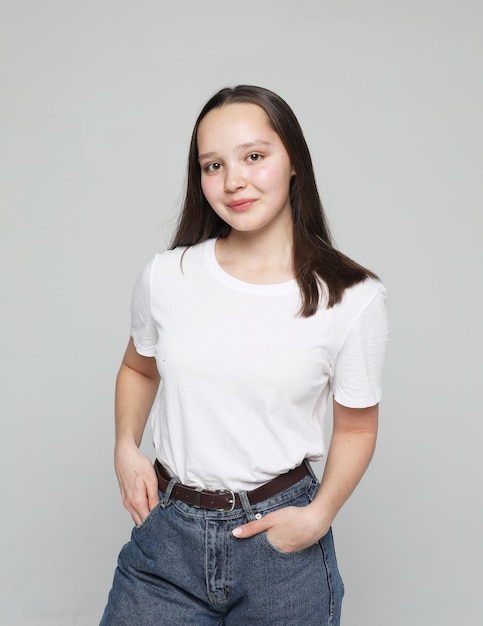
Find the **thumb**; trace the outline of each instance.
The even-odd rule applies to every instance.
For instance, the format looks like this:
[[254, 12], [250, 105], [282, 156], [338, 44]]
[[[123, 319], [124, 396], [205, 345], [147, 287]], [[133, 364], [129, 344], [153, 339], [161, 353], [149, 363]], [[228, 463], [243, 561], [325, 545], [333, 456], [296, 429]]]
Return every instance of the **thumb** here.
[[251, 521], [245, 524], [234, 529], [232, 532], [233, 535], [238, 538], [248, 538], [267, 530], [272, 526], [269, 522], [267, 522], [266, 518], [262, 518], [262, 519]]

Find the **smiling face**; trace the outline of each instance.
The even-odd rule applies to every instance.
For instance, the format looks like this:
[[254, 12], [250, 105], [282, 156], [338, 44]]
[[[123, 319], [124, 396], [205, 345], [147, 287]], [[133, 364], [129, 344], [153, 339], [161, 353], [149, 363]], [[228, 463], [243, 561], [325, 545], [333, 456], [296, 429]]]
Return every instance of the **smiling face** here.
[[292, 218], [289, 193], [290, 181], [294, 173], [289, 156], [279, 136], [273, 129], [265, 112], [258, 105], [236, 103], [212, 110], [200, 121], [197, 137], [202, 189], [207, 200], [217, 215], [236, 231], [245, 232], [257, 232], [279, 228], [286, 233], [292, 226]]

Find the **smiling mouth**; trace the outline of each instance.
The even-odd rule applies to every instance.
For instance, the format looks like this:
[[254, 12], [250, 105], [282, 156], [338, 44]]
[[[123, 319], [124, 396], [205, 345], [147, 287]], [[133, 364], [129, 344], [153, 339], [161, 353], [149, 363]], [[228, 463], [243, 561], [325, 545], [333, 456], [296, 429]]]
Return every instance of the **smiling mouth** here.
[[239, 212], [244, 211], [251, 207], [256, 201], [255, 199], [243, 199], [236, 201], [232, 202], [227, 205], [231, 210]]

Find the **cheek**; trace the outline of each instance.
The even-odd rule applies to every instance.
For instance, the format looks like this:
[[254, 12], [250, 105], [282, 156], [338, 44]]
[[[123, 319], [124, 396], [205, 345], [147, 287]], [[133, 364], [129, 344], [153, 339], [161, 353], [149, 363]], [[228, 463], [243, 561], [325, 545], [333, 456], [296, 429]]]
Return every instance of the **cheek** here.
[[207, 177], [201, 180], [201, 188], [204, 195], [207, 201], [216, 214], [221, 216], [219, 211], [220, 203], [221, 202], [220, 197], [223, 192], [222, 186], [217, 178], [218, 177]]
[[259, 168], [251, 173], [250, 182], [255, 186], [260, 188], [267, 192], [279, 186], [278, 175], [277, 168], [272, 167], [266, 168]]
[[213, 178], [203, 177], [201, 179], [201, 186], [203, 193], [210, 204], [212, 199], [215, 193], [215, 181]]
[[282, 162], [279, 166], [257, 172], [257, 183], [267, 191], [272, 191], [281, 193], [285, 193], [289, 189], [291, 177], [291, 173], [286, 168]]

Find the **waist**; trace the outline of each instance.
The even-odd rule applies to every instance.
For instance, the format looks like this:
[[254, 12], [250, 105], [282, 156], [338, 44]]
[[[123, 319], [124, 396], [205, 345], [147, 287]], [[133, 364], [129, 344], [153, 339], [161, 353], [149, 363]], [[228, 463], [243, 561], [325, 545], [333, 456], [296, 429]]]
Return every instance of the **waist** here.
[[[227, 489], [213, 491], [192, 487], [176, 482], [171, 491], [171, 497], [177, 499], [197, 508], [229, 512], [242, 506], [239, 494]], [[311, 472], [305, 462], [290, 471], [276, 477], [258, 488], [246, 492], [250, 504], [257, 504], [272, 497], [294, 485]], [[156, 460], [154, 464], [160, 490], [166, 492], [172, 478], [164, 467]]]

